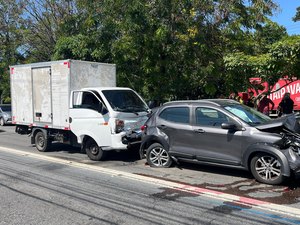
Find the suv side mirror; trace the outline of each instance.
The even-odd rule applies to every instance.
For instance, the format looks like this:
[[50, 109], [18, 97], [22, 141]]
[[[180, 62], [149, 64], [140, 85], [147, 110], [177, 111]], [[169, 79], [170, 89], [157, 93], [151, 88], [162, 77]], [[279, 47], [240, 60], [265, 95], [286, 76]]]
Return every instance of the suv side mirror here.
[[232, 123], [228, 122], [230, 123], [222, 123], [221, 126], [222, 129], [232, 130], [236, 130], [239, 128], [235, 125], [237, 124]]

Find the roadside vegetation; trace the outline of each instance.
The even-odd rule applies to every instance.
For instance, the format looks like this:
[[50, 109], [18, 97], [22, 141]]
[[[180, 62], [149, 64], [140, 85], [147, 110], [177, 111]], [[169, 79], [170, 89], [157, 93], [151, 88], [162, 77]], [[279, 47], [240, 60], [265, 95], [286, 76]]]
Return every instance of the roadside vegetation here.
[[[9, 65], [64, 59], [73, 59], [112, 63], [117, 65], [118, 86], [125, 86], [135, 89], [147, 100], [155, 99], [159, 101], [182, 99], [193, 99], [211, 97], [217, 97], [222, 94], [226, 96], [231, 92], [245, 90], [250, 84], [249, 77], [261, 77], [263, 81], [267, 81], [272, 85], [282, 76], [296, 77], [300, 75], [300, 35], [289, 36], [285, 28], [271, 21], [270, 16], [281, 11], [273, 0], [258, 0], [240, 1], [218, 0], [193, 1], [189, 0], [109, 0], [97, 1], [75, 0], [0, 0], [0, 102], [10, 102], [9, 77]], [[294, 18], [295, 22], [300, 20], [300, 7]]]

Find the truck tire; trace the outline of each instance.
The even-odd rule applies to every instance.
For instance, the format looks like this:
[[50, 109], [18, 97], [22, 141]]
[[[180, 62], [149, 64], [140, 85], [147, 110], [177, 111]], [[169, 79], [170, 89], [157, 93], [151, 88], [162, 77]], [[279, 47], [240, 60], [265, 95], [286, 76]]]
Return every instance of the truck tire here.
[[98, 146], [96, 142], [91, 138], [88, 138], [84, 146], [84, 148], [89, 158], [94, 161], [100, 161], [104, 159], [107, 153], [107, 152], [102, 150], [102, 148]]
[[34, 140], [35, 138], [35, 145], [38, 151], [42, 152], [46, 152], [48, 149], [49, 151], [49, 149], [51, 145], [51, 141], [48, 139], [46, 137], [44, 133], [45, 132], [39, 131], [35, 134]]

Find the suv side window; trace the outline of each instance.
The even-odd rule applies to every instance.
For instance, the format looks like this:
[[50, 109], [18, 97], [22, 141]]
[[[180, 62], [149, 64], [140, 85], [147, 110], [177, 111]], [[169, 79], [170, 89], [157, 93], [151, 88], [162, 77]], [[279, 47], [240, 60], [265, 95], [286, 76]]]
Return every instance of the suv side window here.
[[223, 113], [217, 110], [209, 108], [199, 107], [198, 109], [197, 107], [195, 112], [196, 118], [196, 123], [197, 125], [210, 126], [221, 127], [221, 124], [227, 122], [231, 121], [229, 117]]
[[163, 119], [171, 122], [180, 123], [189, 123], [189, 108], [187, 107], [169, 107], [171, 108], [167, 108], [160, 113], [159, 117]]

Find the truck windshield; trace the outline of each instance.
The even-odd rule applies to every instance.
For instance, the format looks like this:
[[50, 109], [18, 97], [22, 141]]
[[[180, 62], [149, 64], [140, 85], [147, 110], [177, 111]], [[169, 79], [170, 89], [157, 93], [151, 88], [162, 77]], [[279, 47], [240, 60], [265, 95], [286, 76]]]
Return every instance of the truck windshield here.
[[146, 111], [148, 110], [148, 106], [144, 103], [136, 93], [131, 90], [103, 90], [102, 92], [110, 104], [114, 111], [125, 112], [130, 112], [135, 113], [139, 112]]
[[250, 125], [256, 125], [264, 123], [270, 120], [271, 120], [271, 118], [261, 113], [256, 110], [244, 105], [240, 104], [231, 104], [233, 105], [228, 105], [224, 107], [225, 109], [241, 119], [242, 120]]

